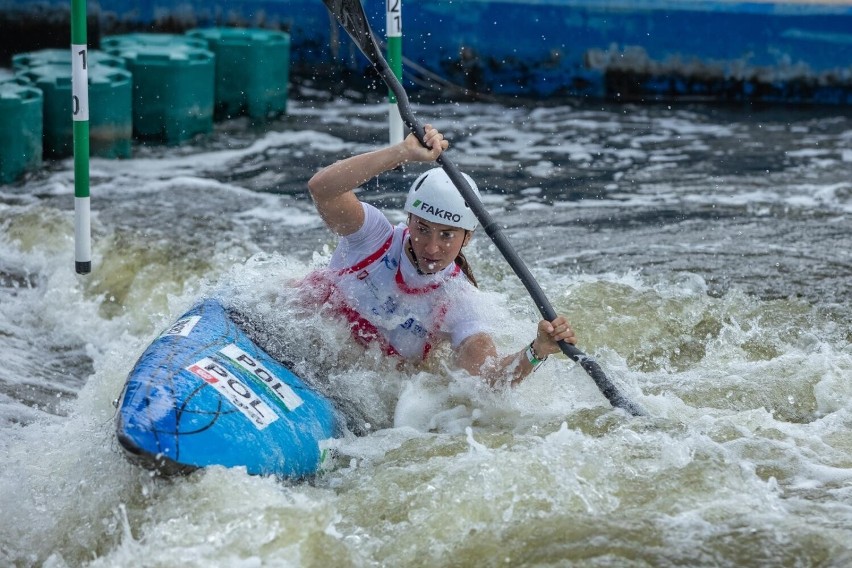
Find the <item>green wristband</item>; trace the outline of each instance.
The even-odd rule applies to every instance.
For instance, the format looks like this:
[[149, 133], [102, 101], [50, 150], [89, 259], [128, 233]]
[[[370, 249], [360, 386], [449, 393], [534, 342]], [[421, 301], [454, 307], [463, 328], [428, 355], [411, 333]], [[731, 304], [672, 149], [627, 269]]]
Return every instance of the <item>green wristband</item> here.
[[535, 371], [547, 358], [547, 356], [540, 358], [537, 355], [533, 347], [533, 342], [531, 342], [524, 352], [527, 358]]

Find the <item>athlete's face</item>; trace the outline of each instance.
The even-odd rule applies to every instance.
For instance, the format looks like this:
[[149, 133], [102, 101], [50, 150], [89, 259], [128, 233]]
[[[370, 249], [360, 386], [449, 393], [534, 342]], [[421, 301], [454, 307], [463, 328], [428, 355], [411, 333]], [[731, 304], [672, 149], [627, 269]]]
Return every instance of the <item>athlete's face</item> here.
[[408, 224], [411, 244], [415, 256], [412, 260], [423, 273], [433, 273], [438, 272], [452, 263], [458, 255], [462, 247], [467, 244], [471, 233], [461, 228], [429, 222], [415, 215], [410, 215]]

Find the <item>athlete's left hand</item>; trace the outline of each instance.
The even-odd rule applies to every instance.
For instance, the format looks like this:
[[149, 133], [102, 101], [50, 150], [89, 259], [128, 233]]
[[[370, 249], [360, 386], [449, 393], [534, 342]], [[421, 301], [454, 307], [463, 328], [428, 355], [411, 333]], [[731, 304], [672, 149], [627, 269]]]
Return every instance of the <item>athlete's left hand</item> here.
[[577, 339], [574, 332], [567, 319], [560, 315], [552, 321], [541, 320], [538, 325], [536, 338], [533, 343], [533, 349], [538, 356], [542, 357], [562, 351], [557, 342], [563, 340], [571, 344], [576, 344]]

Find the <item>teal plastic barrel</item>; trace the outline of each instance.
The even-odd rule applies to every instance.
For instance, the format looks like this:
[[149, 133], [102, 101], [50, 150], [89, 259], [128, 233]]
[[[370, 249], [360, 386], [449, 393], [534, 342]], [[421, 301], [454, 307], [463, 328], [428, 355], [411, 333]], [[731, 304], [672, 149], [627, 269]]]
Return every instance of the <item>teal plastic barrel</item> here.
[[134, 34], [140, 41], [135, 43], [126, 35], [122, 41], [113, 41], [114, 35], [103, 39], [102, 46], [110, 53], [124, 58], [133, 77], [133, 133], [138, 139], [160, 141], [170, 144], [180, 144], [199, 134], [211, 133], [213, 126], [215, 63], [215, 55], [205, 48], [195, 47], [201, 40], [180, 36], [163, 35], [167, 38], [178, 38], [175, 42], [153, 39], [157, 34]]
[[27, 171], [39, 168], [42, 163], [42, 111], [42, 92], [23, 81], [16, 79], [10, 79], [0, 82], [0, 122], [3, 126], [0, 130], [0, 184], [10, 183], [17, 180]]
[[191, 37], [204, 39], [216, 56], [215, 117], [221, 119], [246, 114], [254, 120], [260, 121], [285, 113], [287, 108], [290, 61], [290, 36], [286, 33], [273, 30], [230, 28], [193, 29], [186, 34]]
[[[29, 68], [46, 65], [71, 65], [71, 53], [69, 49], [46, 49], [36, 51], [21, 53], [13, 56], [12, 61], [12, 67], [17, 72], [22, 72]], [[124, 68], [126, 67], [125, 61], [121, 58], [99, 50], [88, 49], [87, 54], [89, 67], [104, 65], [106, 66]]]
[[180, 34], [140, 33], [125, 34], [106, 36], [101, 39], [100, 50], [113, 54], [117, 51], [130, 47], [142, 48], [146, 47], [170, 49], [181, 47], [201, 49], [208, 49], [208, 43], [202, 39]]
[[[124, 69], [102, 65], [90, 65], [88, 69], [90, 154], [96, 156], [110, 158], [126, 158], [131, 156], [132, 134], [132, 78], [130, 72]], [[69, 62], [65, 64], [49, 64], [26, 68], [17, 75], [29, 81], [43, 92], [44, 98], [43, 116], [44, 120], [44, 157], [63, 158], [73, 155], [72, 84], [72, 70]]]

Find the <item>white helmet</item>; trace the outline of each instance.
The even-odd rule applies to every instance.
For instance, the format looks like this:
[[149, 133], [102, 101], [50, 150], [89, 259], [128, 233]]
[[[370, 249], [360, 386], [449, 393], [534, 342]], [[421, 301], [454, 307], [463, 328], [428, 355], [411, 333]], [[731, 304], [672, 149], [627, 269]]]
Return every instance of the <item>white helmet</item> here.
[[[462, 228], [466, 230], [474, 230], [478, 223], [477, 218], [446, 173], [442, 168], [434, 168], [422, 174], [414, 181], [409, 191], [404, 210], [409, 213], [416, 215], [431, 222]], [[472, 178], [466, 174], [462, 174], [478, 197], [480, 193]]]

